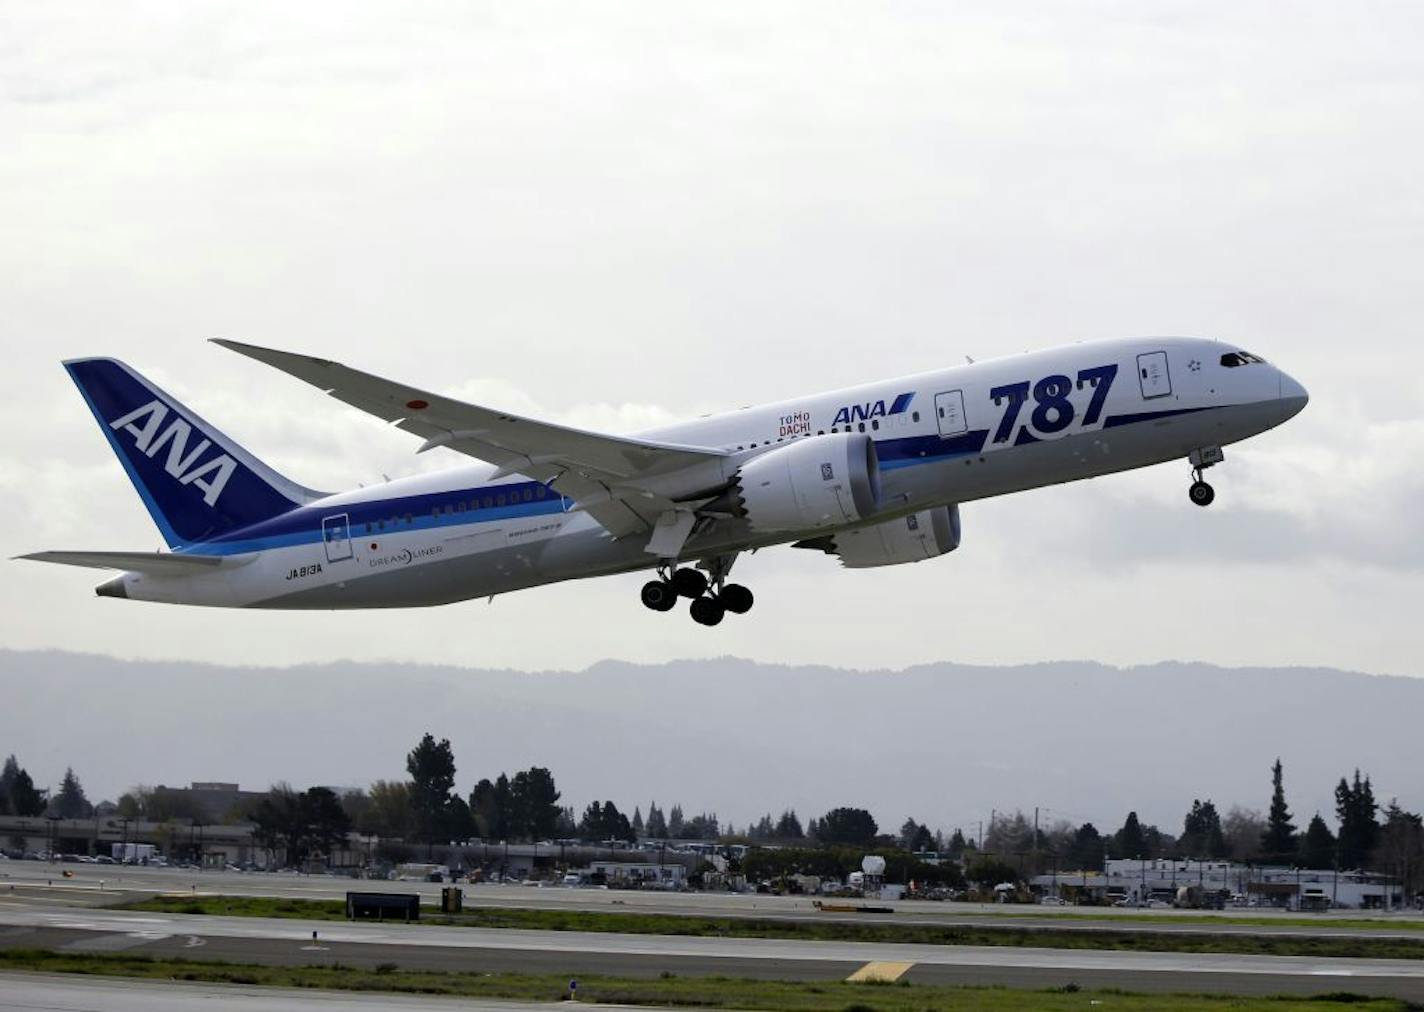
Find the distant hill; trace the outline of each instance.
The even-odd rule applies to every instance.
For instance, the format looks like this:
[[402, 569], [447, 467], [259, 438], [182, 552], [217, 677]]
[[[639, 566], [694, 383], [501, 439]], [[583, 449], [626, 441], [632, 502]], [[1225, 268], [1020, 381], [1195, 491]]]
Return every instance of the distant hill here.
[[1372, 775], [1381, 802], [1396, 794], [1415, 811], [1424, 804], [1424, 679], [1367, 675], [1327, 669], [1230, 669], [1178, 662], [1120, 669], [1084, 661], [995, 668], [942, 663], [893, 672], [768, 665], [732, 658], [639, 665], [606, 660], [580, 672], [536, 672], [348, 662], [286, 668], [245, 668], [169, 662], [130, 662], [88, 654], [0, 651], [0, 753], [16, 752], [41, 784], [55, 784], [71, 764], [93, 800], [115, 796], [131, 784], [223, 780], [258, 789], [272, 783], [355, 785], [404, 776], [404, 756], [426, 729], [453, 741], [463, 793], [480, 777], [537, 764], [551, 767], [568, 804], [610, 798], [623, 808], [680, 802], [689, 812], [714, 811], [738, 824], [793, 806], [804, 819], [839, 804], [868, 807], [886, 829], [910, 816], [936, 827], [973, 826], [992, 809], [1043, 807], [1045, 820], [1060, 817], [1116, 828], [1129, 808], [1175, 834], [1191, 799], [1211, 797], [1223, 811], [1233, 804], [1267, 807], [1272, 761], [1283, 758], [1289, 800], [1299, 826], [1317, 809], [1333, 817], [1332, 785], [1356, 766]]

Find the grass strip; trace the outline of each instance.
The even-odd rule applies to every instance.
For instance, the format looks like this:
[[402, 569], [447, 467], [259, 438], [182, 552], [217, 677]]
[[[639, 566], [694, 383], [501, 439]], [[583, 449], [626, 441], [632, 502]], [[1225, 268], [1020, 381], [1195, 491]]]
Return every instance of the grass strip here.
[[[430, 913], [423, 909], [420, 923], [486, 928], [719, 937], [977, 946], [1001, 946], [1188, 953], [1311, 956], [1327, 958], [1377, 958], [1424, 959], [1424, 939], [1193, 933], [1162, 933], [1107, 929], [1080, 930], [1021, 926], [949, 925], [831, 920], [826, 921], [570, 910], [473, 907], [460, 914]], [[345, 920], [345, 904], [341, 901], [235, 896], [159, 896], [128, 902], [124, 909], [178, 914], [296, 918], [314, 920]]]
[[[982, 1009], [986, 1012], [1059, 1012], [1091, 1005], [1108, 1010], [1150, 1009], [1165, 1012], [1323, 1012], [1347, 1008], [1353, 1012], [1407, 1012], [1409, 1003], [1340, 992], [1310, 996], [1242, 997], [1182, 994], [1144, 995], [1112, 990], [1088, 990], [1072, 985], [1047, 990], [875, 983], [766, 981], [721, 977], [680, 977], [666, 974], [648, 979], [595, 976], [579, 979], [578, 995], [580, 1002], [690, 1008], [755, 1009], [767, 1012], [963, 1012]], [[143, 979], [367, 992], [401, 993], [553, 1002], [567, 995], [567, 980], [557, 976], [400, 970], [392, 963], [368, 970], [335, 965], [288, 967], [94, 953], [64, 953], [32, 949], [0, 949], [0, 970], [95, 975]]]

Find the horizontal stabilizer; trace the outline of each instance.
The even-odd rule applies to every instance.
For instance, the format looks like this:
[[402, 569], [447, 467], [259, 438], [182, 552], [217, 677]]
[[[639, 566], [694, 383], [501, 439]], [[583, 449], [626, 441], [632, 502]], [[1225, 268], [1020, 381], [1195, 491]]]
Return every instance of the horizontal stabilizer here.
[[83, 551], [46, 551], [17, 556], [21, 559], [92, 568], [139, 572], [159, 576], [192, 575], [218, 566], [224, 561], [224, 557], [151, 552]]

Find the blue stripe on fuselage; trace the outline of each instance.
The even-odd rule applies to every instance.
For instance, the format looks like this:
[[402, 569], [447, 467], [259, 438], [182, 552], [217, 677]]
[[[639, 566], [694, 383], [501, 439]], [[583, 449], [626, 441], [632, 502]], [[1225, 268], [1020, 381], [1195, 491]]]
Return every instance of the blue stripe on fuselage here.
[[322, 520], [327, 517], [347, 515], [351, 538], [378, 538], [449, 527], [564, 513], [564, 503], [559, 494], [541, 483], [532, 481], [436, 492], [370, 501], [300, 507], [278, 517], [239, 530], [193, 547], [194, 554], [229, 555], [322, 542]]
[[[192, 547], [195, 554], [229, 555], [322, 542], [322, 518], [347, 514], [352, 538], [376, 538], [396, 534], [562, 513], [565, 505], [559, 494], [542, 483], [529, 481], [337, 505], [300, 507], [278, 517]], [[990, 438], [988, 429], [948, 437], [932, 434], [877, 441], [876, 448], [882, 470], [891, 470], [981, 454]], [[1104, 420], [1102, 428], [1107, 429], [1206, 410], [1200, 407], [1111, 416]], [[456, 508], [462, 501], [467, 508], [462, 512]], [[479, 508], [468, 508], [478, 500]], [[506, 504], [497, 503], [502, 495]]]

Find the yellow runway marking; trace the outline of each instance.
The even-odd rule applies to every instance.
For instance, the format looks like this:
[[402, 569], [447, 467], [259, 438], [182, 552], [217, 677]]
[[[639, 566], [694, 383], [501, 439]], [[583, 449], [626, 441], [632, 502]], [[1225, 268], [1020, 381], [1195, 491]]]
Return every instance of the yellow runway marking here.
[[914, 964], [913, 962], [891, 961], [873, 961], [867, 963], [846, 979], [851, 982], [867, 982], [872, 981], [893, 982], [907, 972]]

